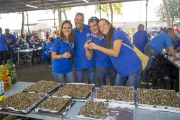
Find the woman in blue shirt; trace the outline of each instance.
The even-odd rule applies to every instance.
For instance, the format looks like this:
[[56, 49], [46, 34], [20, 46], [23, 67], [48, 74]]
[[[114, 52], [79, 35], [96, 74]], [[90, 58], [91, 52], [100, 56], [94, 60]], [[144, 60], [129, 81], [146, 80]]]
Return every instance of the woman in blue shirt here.
[[51, 37], [52, 38], [48, 38], [48, 42], [49, 41], [46, 47], [46, 53], [49, 66], [51, 67], [51, 54], [52, 46], [53, 38]]
[[97, 50], [101, 51], [107, 54], [110, 58], [113, 64], [113, 65], [117, 71], [116, 84], [118, 86], [125, 86], [128, 79], [129, 83], [129, 86], [134, 86], [134, 87], [136, 90], [139, 86], [139, 82], [142, 69], [142, 65], [141, 61], [134, 51], [126, 46], [121, 43], [123, 43], [133, 48], [132, 44], [131, 43], [125, 34], [120, 30], [115, 30], [115, 28], [110, 24], [108, 20], [104, 19], [101, 19], [98, 24], [101, 32], [106, 35], [106, 48], [99, 46], [94, 43], [90, 43], [89, 46], [90, 47]]
[[[56, 82], [58, 82], [63, 83], [65, 78], [66, 83], [69, 83], [74, 82], [73, 72], [72, 63], [72, 57], [71, 57], [74, 51], [74, 44], [75, 40], [73, 31], [71, 22], [66, 20], [66, 21], [63, 22], [61, 26], [62, 26], [61, 28], [60, 37], [57, 37], [54, 41], [52, 45], [52, 57], [53, 61], [52, 72]], [[71, 51], [71, 53], [67, 52], [70, 51]]]

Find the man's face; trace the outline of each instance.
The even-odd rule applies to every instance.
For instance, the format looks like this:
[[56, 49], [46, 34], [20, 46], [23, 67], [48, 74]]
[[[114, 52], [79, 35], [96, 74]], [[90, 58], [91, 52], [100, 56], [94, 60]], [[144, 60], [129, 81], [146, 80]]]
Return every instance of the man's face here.
[[97, 21], [93, 20], [95, 21], [89, 23], [89, 25], [91, 32], [95, 34], [95, 35], [99, 33], [100, 33], [100, 29], [99, 29]]
[[5, 30], [5, 33], [8, 35], [9, 34], [9, 30]]
[[77, 29], [78, 27], [78, 29], [83, 27], [84, 23], [84, 17], [81, 15], [76, 15], [75, 19], [74, 20], [76, 27]]
[[0, 29], [0, 33], [2, 33], [2, 29]]
[[174, 41], [175, 39], [176, 41], [176, 36], [174, 32], [169, 32], [168, 34], [170, 35], [170, 39]]

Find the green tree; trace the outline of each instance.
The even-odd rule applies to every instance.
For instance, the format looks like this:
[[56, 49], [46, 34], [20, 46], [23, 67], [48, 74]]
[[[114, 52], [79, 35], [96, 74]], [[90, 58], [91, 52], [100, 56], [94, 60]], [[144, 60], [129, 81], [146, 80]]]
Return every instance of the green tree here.
[[2, 19], [1, 15], [0, 18], [1, 19]]
[[[167, 4], [169, 11], [170, 18], [172, 22], [172, 26], [173, 24], [173, 22], [178, 19], [180, 18], [180, 0], [167, 0]], [[166, 20], [166, 16], [165, 11], [163, 4], [161, 4], [158, 6], [159, 7], [155, 9], [156, 16], [160, 18], [160, 20]]]
[[[109, 21], [109, 17], [111, 14], [111, 22], [113, 25], [113, 13], [117, 14], [118, 15], [123, 15], [122, 11], [121, 10], [121, 9], [124, 5], [124, 3], [120, 2], [122, 3], [116, 3], [102, 4], [101, 5], [101, 9], [104, 14], [105, 12], [105, 14]], [[97, 6], [95, 8], [95, 14], [96, 14], [101, 11], [100, 10], [99, 8], [100, 6]]]

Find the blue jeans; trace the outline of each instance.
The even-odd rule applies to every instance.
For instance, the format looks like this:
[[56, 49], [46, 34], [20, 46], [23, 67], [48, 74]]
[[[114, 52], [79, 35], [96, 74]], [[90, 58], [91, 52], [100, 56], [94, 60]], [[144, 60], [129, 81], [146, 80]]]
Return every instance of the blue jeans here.
[[156, 52], [154, 49], [154, 47], [153, 49], [150, 45], [146, 45], [144, 49], [144, 54], [148, 56], [149, 58], [148, 64], [147, 65], [143, 71], [142, 72], [142, 76], [141, 81], [143, 82], [147, 82], [148, 76], [147, 70], [152, 67], [153, 69], [153, 60], [152, 56], [156, 56], [157, 53]]
[[15, 54], [15, 51], [13, 50], [9, 50], [9, 59], [13, 59], [12, 63], [13, 62], [16, 66]]
[[133, 73], [128, 76], [122, 77], [118, 74], [117, 73], [116, 80], [116, 86], [125, 86], [128, 79], [129, 83], [129, 86], [133, 86], [135, 90], [138, 88], [139, 88], [139, 84], [141, 72], [142, 72], [142, 68], [139, 69], [139, 70]]
[[53, 75], [54, 77], [56, 82], [60, 83], [64, 83], [64, 79], [65, 79], [66, 83], [70, 83], [74, 82], [73, 71], [68, 73], [63, 74], [59, 73], [54, 73], [53, 71]]
[[107, 67], [96, 67], [96, 75], [99, 82], [99, 87], [103, 86], [101, 85], [106, 85], [106, 75], [108, 75], [110, 84], [112, 85], [110, 86], [114, 86], [115, 84], [116, 77], [117, 73], [116, 68], [115, 70], [114, 66], [111, 66]]
[[85, 69], [81, 68], [75, 68], [76, 80], [77, 83], [83, 83], [83, 80], [85, 72], [86, 71], [88, 79], [88, 84], [95, 84], [95, 68], [89, 68]]

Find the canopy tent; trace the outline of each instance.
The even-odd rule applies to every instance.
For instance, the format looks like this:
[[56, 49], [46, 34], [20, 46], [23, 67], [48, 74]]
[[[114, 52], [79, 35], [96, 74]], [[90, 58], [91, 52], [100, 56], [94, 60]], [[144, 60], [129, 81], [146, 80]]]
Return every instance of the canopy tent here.
[[146, 1], [144, 0], [0, 0], [0, 14], [5, 13], [11, 13], [16, 12], [29, 11], [42, 10], [58, 8], [63, 8], [79, 6], [96, 5], [111, 3], [125, 2], [136, 1]]

